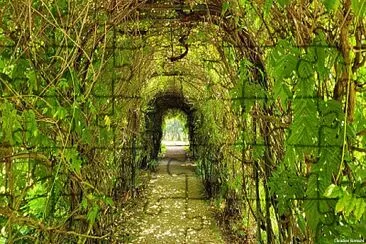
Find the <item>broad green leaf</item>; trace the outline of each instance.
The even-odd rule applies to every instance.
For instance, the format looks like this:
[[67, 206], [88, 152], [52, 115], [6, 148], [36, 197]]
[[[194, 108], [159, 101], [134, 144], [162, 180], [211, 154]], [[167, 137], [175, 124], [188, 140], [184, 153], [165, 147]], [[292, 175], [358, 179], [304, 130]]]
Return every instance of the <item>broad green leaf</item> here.
[[288, 99], [292, 96], [291, 92], [289, 88], [284, 82], [278, 81], [276, 82], [275, 83], [273, 92], [274, 94], [274, 98], [280, 98], [280, 103], [281, 101], [282, 108], [286, 109], [287, 106], [286, 106]]
[[297, 214], [297, 222], [299, 227], [304, 234], [306, 231], [306, 223], [305, 218], [301, 215], [303, 214]]
[[268, 60], [268, 66], [270, 67], [269, 72], [270, 76], [277, 82], [283, 82], [283, 79], [288, 78], [292, 78], [296, 70], [296, 66], [298, 62], [299, 53], [298, 49], [292, 47], [292, 43], [285, 40], [280, 40], [274, 49], [270, 52]]
[[361, 198], [358, 198], [354, 201], [356, 201], [355, 206], [354, 214], [356, 218], [356, 220], [360, 220], [360, 219], [364, 213], [366, 209], [366, 204], [365, 200]]
[[349, 200], [348, 204], [345, 205], [344, 212], [344, 214], [347, 218], [355, 208], [357, 203], [357, 201], [356, 197], [352, 195], [352, 197], [350, 201]]
[[298, 61], [297, 66], [297, 74], [300, 79], [308, 80], [309, 79], [314, 75], [314, 71], [312, 65], [310, 61], [303, 58], [302, 58]]
[[335, 209], [336, 212], [340, 212], [344, 211], [347, 205], [348, 205], [352, 198], [352, 195], [350, 194], [344, 194], [343, 197], [340, 198], [337, 203]]
[[[319, 207], [319, 203], [320, 202], [311, 200], [309, 201], [305, 201], [304, 206], [306, 217], [306, 222], [309, 229], [315, 234], [317, 230], [320, 219]], [[307, 191], [307, 195], [310, 197], [318, 197], [317, 195], [317, 191], [316, 191], [318, 183], [317, 182], [317, 176], [312, 174], [309, 180], [309, 185]]]
[[341, 197], [343, 195], [342, 192], [341, 188], [339, 186], [332, 184], [325, 190], [324, 196], [330, 198]]

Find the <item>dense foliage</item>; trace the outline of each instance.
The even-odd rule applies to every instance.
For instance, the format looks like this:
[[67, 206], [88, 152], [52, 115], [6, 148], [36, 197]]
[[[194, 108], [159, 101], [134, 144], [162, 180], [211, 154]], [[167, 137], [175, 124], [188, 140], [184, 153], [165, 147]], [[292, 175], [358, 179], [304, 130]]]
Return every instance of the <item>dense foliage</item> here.
[[253, 241], [272, 243], [329, 243], [337, 239], [361, 239], [366, 231], [366, 92], [366, 2], [362, 0], [196, 0], [175, 2], [162, 0], [140, 1], [45, 1], [41, 0], [25, 1], [0, 0], [0, 241], [17, 242], [90, 242], [101, 239], [118, 242], [113, 234], [113, 220], [120, 206], [139, 193], [142, 187], [138, 172], [155, 163], [159, 152], [164, 114], [173, 109], [180, 110], [187, 118], [190, 146], [208, 195], [216, 202], [218, 216], [230, 234], [240, 242]]

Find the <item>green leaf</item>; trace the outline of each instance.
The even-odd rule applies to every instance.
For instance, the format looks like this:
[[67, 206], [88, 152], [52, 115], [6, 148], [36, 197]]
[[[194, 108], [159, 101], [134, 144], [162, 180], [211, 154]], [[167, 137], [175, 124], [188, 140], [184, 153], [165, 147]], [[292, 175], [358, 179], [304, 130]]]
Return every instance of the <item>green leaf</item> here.
[[325, 191], [324, 196], [330, 198], [341, 197], [343, 195], [342, 191], [340, 187], [334, 184], [331, 184]]
[[336, 212], [340, 212], [344, 211], [347, 205], [348, 205], [352, 198], [352, 195], [350, 194], [344, 194], [342, 198], [339, 199], [336, 205], [335, 210]]
[[[294, 107], [294, 116], [293, 123], [290, 128], [290, 134], [287, 140], [287, 144], [295, 147], [297, 152], [312, 153], [314, 152], [314, 148], [317, 144], [318, 137], [319, 121], [316, 101], [312, 99], [295, 99], [293, 103]], [[301, 145], [301, 147], [296, 147], [296, 146]]]
[[64, 151], [64, 155], [66, 160], [69, 164], [70, 165], [70, 169], [75, 172], [80, 173], [81, 168], [82, 164], [82, 160], [79, 155], [79, 154], [76, 149], [68, 149]]
[[66, 0], [57, 0], [57, 4], [56, 5], [62, 12], [66, 12], [68, 9], [68, 1]]
[[46, 201], [46, 197], [44, 196], [47, 192], [47, 190], [44, 184], [40, 184], [38, 183], [36, 184], [27, 193], [26, 200], [28, 201], [26, 205], [25, 206], [26, 209], [28, 209], [29, 213], [35, 216], [39, 217], [43, 215], [43, 212], [45, 208]]
[[239, 6], [244, 7], [245, 7], [246, 3], [246, 0], [239, 0]]
[[356, 206], [357, 200], [359, 199], [356, 199], [356, 197], [352, 195], [352, 197], [350, 201], [349, 201], [347, 205], [345, 205], [344, 212], [345, 217], [348, 217], [354, 209]]
[[296, 66], [298, 62], [298, 58], [299, 52], [296, 48], [292, 48], [292, 43], [285, 40], [281, 40], [271, 52], [268, 59], [269, 63], [268, 66], [272, 68], [269, 70], [271, 75], [276, 82], [283, 82], [283, 79], [292, 78], [296, 69]]
[[264, 15], [265, 17], [269, 15], [268, 14], [273, 4], [273, 0], [266, 0], [264, 6]]
[[[0, 55], [0, 72], [2, 72], [3, 68], [6, 67], [6, 63]], [[0, 29], [0, 34], [1, 32], [1, 27]]]
[[253, 154], [253, 156], [252, 154], [254, 160], [260, 159], [264, 156], [265, 148], [264, 146], [258, 145], [254, 145]]
[[33, 92], [31, 91], [38, 90], [38, 85], [36, 72], [33, 70], [31, 70], [26, 73], [26, 77], [28, 78], [29, 84], [29, 88], [31, 94]]
[[82, 209], [86, 209], [88, 205], [88, 201], [87, 198], [84, 197], [82, 200], [81, 205]]
[[35, 114], [33, 110], [28, 110], [24, 112], [23, 111], [23, 116], [26, 124], [27, 138], [28, 141], [31, 138], [37, 137], [39, 133], [37, 126], [37, 124]]
[[223, 3], [222, 6], [222, 10], [221, 15], [225, 15], [228, 10], [230, 7], [230, 2], [227, 1]]
[[360, 220], [366, 209], [366, 204], [364, 200], [365, 199], [359, 198], [358, 198], [354, 201], [356, 201], [355, 206], [354, 214], [356, 218], [356, 220]]
[[356, 16], [358, 17], [362, 17], [366, 16], [366, 1], [364, 0], [352, 0], [352, 9]]
[[282, 108], [286, 109], [287, 106], [286, 106], [288, 99], [292, 96], [291, 92], [289, 88], [284, 82], [278, 81], [276, 83], [275, 81], [274, 90], [273, 88], [274, 97], [275, 99], [279, 98], [282, 106]]
[[107, 205], [112, 206], [114, 205], [114, 200], [113, 202], [112, 198], [108, 197], [105, 197], [104, 201]]
[[277, 0], [280, 6], [283, 7], [287, 6], [292, 0]]
[[17, 142], [21, 142], [22, 141], [21, 137], [20, 132], [22, 128], [20, 123], [19, 120], [19, 116], [17, 115], [17, 111], [12, 103], [5, 101], [0, 108], [0, 113], [2, 116], [2, 124], [1, 128], [3, 133], [5, 136], [5, 141], [9, 142], [12, 145]]
[[81, 136], [81, 140], [83, 143], [87, 143], [91, 141], [92, 139], [92, 132], [91, 128], [85, 127], [87, 128], [82, 129]]
[[300, 59], [297, 65], [297, 74], [300, 79], [308, 80], [309, 79], [314, 75], [314, 71], [312, 67], [312, 65], [310, 61], [303, 58], [301, 59]]
[[99, 207], [96, 205], [94, 205], [88, 213], [87, 215], [87, 219], [92, 226], [94, 224], [99, 212]]
[[64, 90], [68, 90], [66, 89], [70, 87], [70, 85], [71, 81], [70, 83], [66, 78], [61, 78], [58, 83], [58, 87], [59, 87]]
[[53, 118], [59, 119], [62, 120], [67, 117], [68, 113], [67, 109], [63, 107], [59, 106], [60, 107], [55, 108], [56, 110], [54, 114], [53, 113]]
[[306, 231], [306, 223], [305, 219], [302, 214], [297, 214], [297, 222], [299, 227], [304, 234]]
[[335, 11], [338, 9], [340, 4], [340, 0], [324, 0], [323, 3], [326, 8], [328, 12]]
[[304, 196], [305, 188], [305, 181], [304, 177], [296, 175], [296, 171], [294, 166], [293, 168], [293, 164], [287, 167], [283, 161], [272, 174], [269, 180], [268, 185], [270, 188], [270, 193], [276, 195], [278, 199], [278, 212], [281, 214], [288, 212], [294, 205], [293, 201], [290, 201], [289, 198], [300, 198]]
[[320, 222], [320, 216], [321, 214], [319, 212], [319, 201], [315, 201], [311, 200], [309, 201], [305, 201], [304, 207], [305, 209], [306, 218], [306, 222], [308, 227], [312, 232], [315, 238], [315, 234], [318, 228], [318, 226]]
[[12, 79], [21, 79], [26, 78], [25, 74], [26, 70], [30, 67], [29, 61], [25, 59], [19, 59], [14, 68], [12, 72]]

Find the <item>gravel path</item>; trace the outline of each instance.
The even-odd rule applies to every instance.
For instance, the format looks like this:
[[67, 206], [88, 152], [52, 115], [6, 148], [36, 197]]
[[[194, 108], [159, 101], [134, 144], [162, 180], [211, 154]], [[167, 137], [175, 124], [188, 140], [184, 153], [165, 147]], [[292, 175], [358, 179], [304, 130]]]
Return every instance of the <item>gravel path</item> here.
[[166, 156], [159, 164], [157, 173], [153, 175], [148, 186], [146, 199], [141, 210], [129, 217], [135, 233], [131, 233], [130, 243], [148, 243], [146, 244], [161, 243], [224, 243], [221, 237], [220, 231], [216, 225], [211, 208], [203, 193], [203, 187], [201, 182], [194, 172], [195, 168], [193, 163], [186, 159], [184, 150], [182, 146], [168, 146]]

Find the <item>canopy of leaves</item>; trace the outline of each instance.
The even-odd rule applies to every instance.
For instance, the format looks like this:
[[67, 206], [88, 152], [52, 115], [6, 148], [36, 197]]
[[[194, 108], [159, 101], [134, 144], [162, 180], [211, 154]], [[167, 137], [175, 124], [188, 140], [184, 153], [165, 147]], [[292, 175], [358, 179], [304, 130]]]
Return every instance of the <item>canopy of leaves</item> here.
[[211, 0], [167, 1], [163, 0], [119, 1], [64, 1], [19, 1], [1, 0], [0, 8], [0, 240], [39, 242], [89, 242], [101, 240], [118, 242], [109, 230], [118, 209], [144, 188], [139, 175], [157, 158], [163, 132], [163, 118], [169, 110], [180, 110], [186, 117], [186, 127], [192, 152], [207, 193], [216, 204], [219, 216], [233, 239], [288, 243], [296, 242], [329, 243], [336, 238], [361, 239], [366, 227], [365, 183], [366, 179], [366, 65], [366, 3], [362, 0]]

